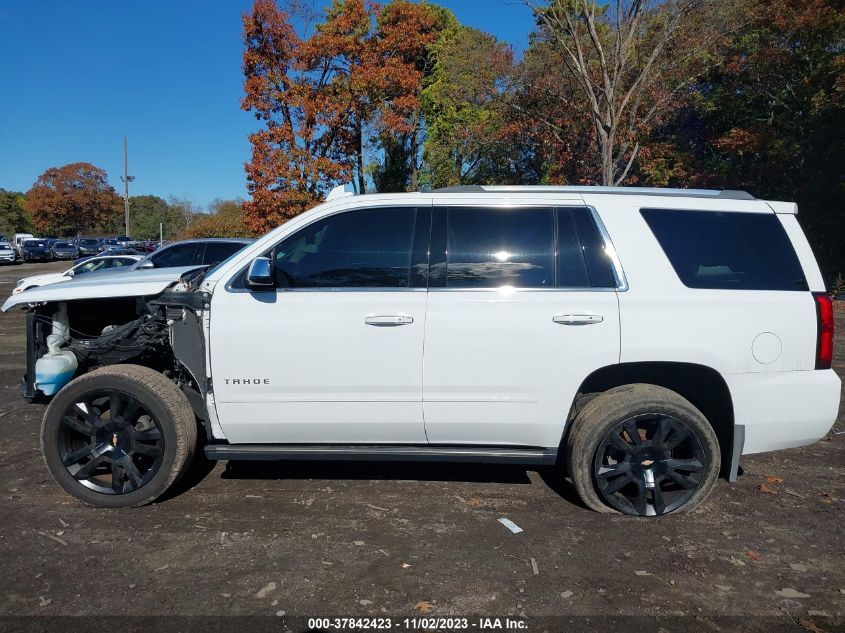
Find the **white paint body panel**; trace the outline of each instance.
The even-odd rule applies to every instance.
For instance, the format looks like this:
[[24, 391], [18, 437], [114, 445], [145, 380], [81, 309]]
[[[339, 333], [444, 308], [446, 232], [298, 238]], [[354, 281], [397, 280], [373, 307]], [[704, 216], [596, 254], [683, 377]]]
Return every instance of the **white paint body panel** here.
[[[426, 292], [348, 292], [298, 291], [242, 292], [219, 289], [213, 296], [210, 313], [210, 353], [216, 407], [222, 428], [231, 443], [283, 442], [288, 443], [425, 443], [422, 409], [422, 358], [426, 303]], [[365, 317], [397, 313], [414, 318], [412, 323], [395, 326], [365, 325]], [[259, 377], [260, 384], [233, 382]]]
[[[602, 366], [616, 364], [619, 358], [619, 325], [616, 292], [520, 291], [430, 291], [426, 330], [423, 389], [426, 433], [430, 443], [510, 445], [557, 447], [563, 434], [563, 424], [578, 389], [585, 377]], [[554, 315], [593, 314], [604, 317], [601, 322], [585, 325], [569, 325], [552, 322]]]
[[151, 296], [161, 293], [188, 271], [195, 270], [197, 266], [172, 268], [149, 269], [113, 274], [109, 271], [89, 273], [73, 280], [49, 286], [34, 288], [8, 298], [0, 310], [5, 312], [15, 306], [35, 303], [118, 297]]

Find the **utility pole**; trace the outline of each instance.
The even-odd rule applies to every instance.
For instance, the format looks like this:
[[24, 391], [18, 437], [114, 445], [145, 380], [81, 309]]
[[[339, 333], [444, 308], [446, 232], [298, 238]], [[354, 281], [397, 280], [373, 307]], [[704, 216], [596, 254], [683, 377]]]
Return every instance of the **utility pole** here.
[[130, 236], [129, 219], [129, 182], [133, 181], [136, 178], [133, 176], [129, 176], [128, 171], [127, 144], [127, 140], [124, 136], [124, 174], [121, 179], [124, 183], [124, 197], [125, 219], [125, 234], [128, 238]]

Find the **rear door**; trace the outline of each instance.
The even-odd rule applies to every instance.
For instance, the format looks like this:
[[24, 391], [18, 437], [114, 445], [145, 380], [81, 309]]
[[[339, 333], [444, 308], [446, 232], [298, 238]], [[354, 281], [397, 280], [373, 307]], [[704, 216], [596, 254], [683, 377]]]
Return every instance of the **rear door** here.
[[430, 443], [557, 447], [577, 388], [592, 370], [619, 362], [619, 320], [616, 290], [622, 283], [605, 250], [606, 243], [591, 211], [576, 198], [562, 205], [557, 201], [520, 206], [502, 201], [494, 205], [489, 196], [476, 199], [459, 198], [441, 206], [435, 204], [432, 237], [429, 299], [423, 369], [423, 395], [426, 433]]

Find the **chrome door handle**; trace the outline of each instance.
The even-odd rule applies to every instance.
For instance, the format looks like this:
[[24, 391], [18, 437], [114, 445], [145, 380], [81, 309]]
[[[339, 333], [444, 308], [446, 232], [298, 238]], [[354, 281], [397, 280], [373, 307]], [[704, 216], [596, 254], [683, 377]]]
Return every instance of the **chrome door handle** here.
[[364, 321], [366, 325], [381, 326], [396, 326], [410, 324], [414, 322], [413, 317], [408, 315], [374, 315], [365, 317]]
[[603, 316], [592, 314], [567, 314], [565, 315], [557, 315], [553, 316], [553, 322], [558, 324], [571, 325], [585, 325], [599, 323], [603, 321]]

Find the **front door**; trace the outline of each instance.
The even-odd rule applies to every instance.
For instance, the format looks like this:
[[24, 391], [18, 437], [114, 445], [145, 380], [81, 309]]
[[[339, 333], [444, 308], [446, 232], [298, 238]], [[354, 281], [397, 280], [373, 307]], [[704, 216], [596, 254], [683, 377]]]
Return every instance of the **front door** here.
[[584, 378], [597, 368], [618, 363], [620, 340], [618, 303], [615, 290], [619, 284], [607, 256], [598, 226], [590, 210], [573, 200], [570, 208], [539, 204], [525, 207], [495, 206], [485, 200], [457, 200], [452, 205], [434, 208], [431, 277], [424, 359], [424, 410], [427, 438], [431, 444], [465, 444], [558, 447], [574, 396]]
[[214, 292], [210, 312], [210, 346], [214, 399], [222, 428], [231, 443], [425, 443], [422, 409], [422, 358], [426, 303], [425, 266], [414, 266], [413, 258], [427, 255], [431, 208], [391, 207], [346, 211], [316, 220], [283, 240], [271, 251], [277, 288], [269, 291], [247, 289], [242, 274]]

